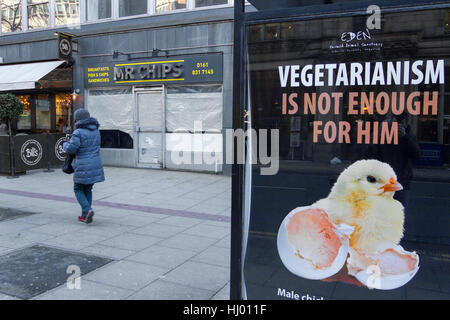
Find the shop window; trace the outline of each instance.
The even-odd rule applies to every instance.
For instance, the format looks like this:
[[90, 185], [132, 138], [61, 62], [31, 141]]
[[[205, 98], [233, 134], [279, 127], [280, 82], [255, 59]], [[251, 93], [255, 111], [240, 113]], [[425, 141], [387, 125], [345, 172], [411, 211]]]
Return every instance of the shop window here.
[[228, 0], [195, 0], [195, 7], [216, 6], [214, 5], [223, 5], [228, 3]]
[[121, 17], [145, 14], [147, 13], [147, 0], [119, 0], [119, 16]]
[[95, 90], [90, 90], [88, 96], [87, 107], [92, 117], [96, 118], [100, 124], [100, 130], [102, 137], [102, 147], [107, 148], [133, 148], [133, 141], [132, 137], [134, 129], [133, 124], [133, 119], [134, 115], [133, 108], [133, 101], [131, 89], [97, 89]]
[[71, 126], [72, 118], [71, 120], [72, 110], [72, 95], [69, 93], [60, 93], [55, 95], [56, 119], [56, 132], [61, 133], [67, 133], [71, 131]]
[[[168, 87], [166, 98], [166, 151], [173, 155], [172, 152], [186, 154], [202, 154], [202, 157], [212, 155], [218, 159], [222, 157], [223, 148], [222, 129], [222, 112], [223, 108], [222, 85], [214, 85], [212, 86], [188, 86]], [[178, 168], [177, 164], [171, 163], [171, 156], [167, 156], [166, 168]]]
[[437, 117], [427, 116], [419, 116], [418, 121], [419, 121], [418, 126], [418, 138], [420, 142], [437, 142], [438, 140], [438, 119]]
[[31, 105], [30, 100], [31, 96], [29, 95], [22, 95], [18, 96], [19, 100], [23, 103], [24, 107], [24, 111], [20, 116], [17, 123], [17, 129], [20, 130], [30, 130], [31, 128]]
[[63, 15], [64, 13], [64, 7], [60, 4], [56, 4], [56, 16], [58, 17]]
[[180, 9], [185, 9], [186, 7], [186, 0], [157, 0], [155, 1], [156, 7], [156, 12], [162, 12], [175, 10]]
[[282, 24], [281, 25], [281, 38], [284, 39], [288, 39], [295, 38], [296, 29], [296, 25], [293, 23], [284, 23]]
[[274, 24], [268, 24], [265, 26], [265, 30], [264, 39], [267, 40], [277, 40], [280, 36], [280, 24], [276, 23], [272, 23]]
[[255, 25], [253, 26], [249, 26], [247, 31], [248, 37], [248, 41], [250, 42], [254, 42], [254, 43], [263, 41], [264, 37], [264, 25]]
[[[450, 118], [446, 118], [445, 120], [444, 118], [444, 124], [443, 126], [444, 130], [443, 137], [443, 141], [444, 145], [450, 146]], [[446, 161], [449, 162], [450, 162], [450, 161]]]
[[35, 99], [36, 107], [36, 132], [39, 133], [50, 132], [51, 126], [51, 113], [49, 95], [47, 94], [38, 94]]
[[129, 149], [133, 149], [133, 140], [129, 134], [119, 130], [102, 130], [104, 129], [100, 130], [101, 136], [101, 148]]
[[1, 31], [4, 33], [19, 31], [22, 29], [22, 17], [21, 12], [22, 8], [21, 4], [21, 0], [1, 0]]
[[446, 104], [444, 106], [444, 113], [446, 116], [450, 116], [450, 92], [445, 95], [446, 100], [445, 98]]
[[[416, 118], [418, 118], [418, 128], [417, 137], [420, 142], [426, 142], [439, 143], [439, 122], [438, 115], [420, 115]], [[417, 89], [421, 92], [428, 91], [433, 92], [440, 92], [440, 85], [419, 85]], [[445, 101], [446, 95], [440, 95], [439, 98], [445, 105]], [[449, 67], [444, 70], [448, 73], [450, 71]], [[446, 86], [441, 86], [444, 88]], [[445, 107], [444, 110], [445, 113]]]
[[222, 126], [222, 88], [219, 84], [215, 86], [189, 86], [167, 87], [166, 110], [166, 132], [188, 132], [193, 133], [195, 129], [196, 124], [201, 123], [202, 131], [207, 132], [221, 132]]
[[27, 0], [28, 8], [27, 6], [28, 18], [28, 29], [36, 29], [49, 27], [50, 23], [49, 18], [50, 17], [49, 10], [49, 2], [40, 0]]
[[87, 0], [87, 20], [89, 21], [93, 21], [95, 20], [111, 18], [112, 13], [111, 4], [111, 0]]
[[79, 0], [55, 0], [55, 25], [68, 25], [75, 24], [79, 23]]

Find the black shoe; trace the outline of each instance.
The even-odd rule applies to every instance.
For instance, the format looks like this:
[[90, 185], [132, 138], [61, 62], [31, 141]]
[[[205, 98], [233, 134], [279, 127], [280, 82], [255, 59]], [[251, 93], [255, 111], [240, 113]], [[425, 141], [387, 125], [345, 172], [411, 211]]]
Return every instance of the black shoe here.
[[85, 220], [86, 218], [86, 223], [88, 224], [92, 222], [93, 222], [94, 211], [93, 210], [89, 210], [87, 214]]

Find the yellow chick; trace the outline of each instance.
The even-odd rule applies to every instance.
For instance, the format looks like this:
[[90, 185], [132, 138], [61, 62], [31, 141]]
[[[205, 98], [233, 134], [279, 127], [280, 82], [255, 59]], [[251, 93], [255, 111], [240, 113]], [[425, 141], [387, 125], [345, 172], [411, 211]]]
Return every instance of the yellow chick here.
[[403, 236], [404, 209], [401, 203], [393, 198], [395, 191], [402, 190], [402, 186], [398, 182], [394, 170], [386, 163], [375, 160], [361, 160], [354, 163], [341, 173], [327, 198], [318, 201], [313, 205], [321, 208], [327, 212], [332, 221], [336, 224], [344, 223], [356, 227], [350, 238], [350, 246], [355, 249], [359, 249], [365, 252], [374, 252], [382, 249], [389, 245], [398, 244]]

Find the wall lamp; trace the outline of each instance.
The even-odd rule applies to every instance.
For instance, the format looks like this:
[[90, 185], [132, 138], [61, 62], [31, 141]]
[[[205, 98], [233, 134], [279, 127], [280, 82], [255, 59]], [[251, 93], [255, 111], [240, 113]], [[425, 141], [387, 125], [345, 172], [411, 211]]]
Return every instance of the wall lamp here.
[[119, 56], [120, 55], [126, 55], [127, 57], [128, 58], [129, 58], [129, 54], [128, 53], [124, 53], [117, 50], [114, 50], [112, 56], [113, 59], [117, 59]]
[[160, 52], [164, 52], [166, 57], [168, 56], [168, 52], [167, 50], [163, 50], [155, 48], [152, 51], [152, 57], [158, 57]]
[[72, 100], [75, 101], [79, 95], [80, 91], [80, 89], [74, 89], [73, 93], [72, 94]]
[[72, 34], [64, 32], [56, 31], [53, 34], [56, 36], [62, 35], [63, 36], [75, 38], [73, 37], [77, 37], [77, 35]]

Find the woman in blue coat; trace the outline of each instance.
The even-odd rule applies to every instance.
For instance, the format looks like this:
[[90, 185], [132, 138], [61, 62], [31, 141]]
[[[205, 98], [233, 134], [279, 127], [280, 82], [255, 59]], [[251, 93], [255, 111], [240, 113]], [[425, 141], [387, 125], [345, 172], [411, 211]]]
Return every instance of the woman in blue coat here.
[[78, 109], [74, 114], [75, 130], [71, 136], [70, 141], [64, 143], [63, 148], [66, 153], [75, 155], [72, 165], [74, 169], [74, 189], [75, 195], [82, 209], [82, 215], [77, 218], [80, 222], [90, 223], [93, 221], [94, 212], [92, 209], [92, 189], [94, 184], [105, 180], [103, 167], [100, 155], [100, 142], [99, 123], [95, 118], [91, 118], [89, 112], [85, 109]]

